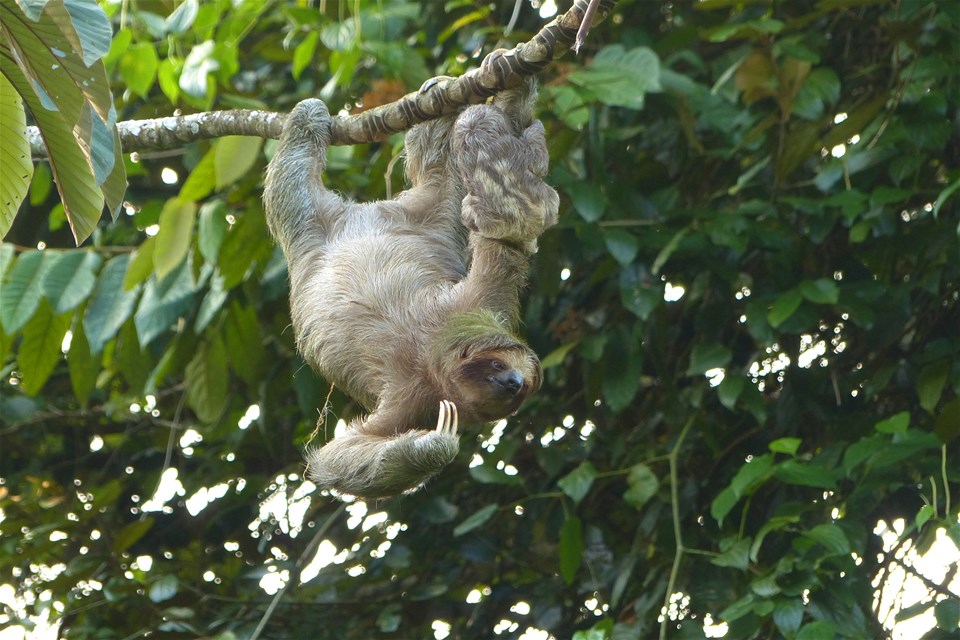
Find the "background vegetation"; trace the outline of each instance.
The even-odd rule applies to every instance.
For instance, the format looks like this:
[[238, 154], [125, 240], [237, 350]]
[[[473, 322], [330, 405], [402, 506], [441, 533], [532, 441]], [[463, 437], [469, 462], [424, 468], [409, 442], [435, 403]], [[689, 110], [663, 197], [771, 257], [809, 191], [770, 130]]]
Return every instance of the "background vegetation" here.
[[[960, 6], [952, 0], [620, 1], [613, 16], [591, 32], [585, 51], [552, 64], [542, 79], [540, 110], [552, 151], [551, 182], [562, 195], [561, 222], [543, 238], [525, 308], [525, 334], [545, 360], [545, 387], [515, 419], [465, 435], [460, 459], [418, 494], [345, 508], [301, 479], [301, 452], [329, 395], [331, 407], [320, 441], [359, 409], [304, 366], [292, 347], [284, 260], [267, 235], [261, 205], [262, 173], [274, 143], [228, 137], [168, 151], [119, 156], [108, 135], [114, 121], [241, 106], [287, 111], [301, 98], [318, 96], [347, 111], [390, 102], [435, 74], [460, 75], [494, 47], [527, 39], [546, 22], [527, 0], [507, 36], [513, 2], [222, 2], [170, 1], [106, 3], [106, 18], [80, 0], [51, 0], [36, 23], [12, 0], [0, 0], [4, 125], [4, 243], [0, 248], [0, 628], [58, 627], [69, 638], [427, 638], [701, 638], [879, 638], [900, 619], [931, 638], [958, 637], [960, 460], [960, 249], [956, 190], [960, 184]], [[356, 199], [378, 199], [403, 188], [400, 135], [384, 143], [333, 150], [329, 184]], [[32, 34], [80, 39], [85, 56], [62, 61], [90, 69], [110, 85], [68, 85], [47, 72], [43, 48], [16, 48]], [[71, 159], [51, 165], [23, 163], [17, 92], [25, 97], [28, 115]], [[926, 571], [917, 558], [936, 544], [941, 566]], [[119, 214], [95, 219], [104, 201]], [[921, 591], [899, 591], [911, 575]], [[36, 75], [21, 73], [25, 55]]]

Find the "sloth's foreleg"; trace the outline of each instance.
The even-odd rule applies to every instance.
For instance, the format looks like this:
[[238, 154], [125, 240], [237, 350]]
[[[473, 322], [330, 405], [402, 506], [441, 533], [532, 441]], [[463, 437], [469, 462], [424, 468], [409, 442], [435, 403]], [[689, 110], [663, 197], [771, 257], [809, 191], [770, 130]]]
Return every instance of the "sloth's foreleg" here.
[[362, 425], [312, 451], [307, 454], [307, 476], [320, 487], [333, 489], [341, 493], [366, 498], [377, 498], [397, 495], [418, 488], [452, 461], [459, 451], [458, 417], [455, 404], [447, 401], [441, 401], [437, 427], [433, 431], [419, 430], [407, 431], [393, 435], [379, 435], [363, 432]]

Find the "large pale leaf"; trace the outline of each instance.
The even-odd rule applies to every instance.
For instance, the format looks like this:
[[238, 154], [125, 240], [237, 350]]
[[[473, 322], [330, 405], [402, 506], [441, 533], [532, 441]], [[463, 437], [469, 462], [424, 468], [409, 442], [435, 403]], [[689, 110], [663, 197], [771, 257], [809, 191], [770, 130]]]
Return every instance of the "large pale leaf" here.
[[227, 136], [218, 141], [215, 151], [215, 166], [216, 186], [218, 190], [236, 181], [250, 170], [257, 161], [263, 141], [263, 138], [246, 136]]
[[84, 319], [84, 327], [90, 346], [91, 353], [100, 353], [107, 342], [116, 336], [117, 332], [133, 311], [139, 292], [139, 286], [130, 291], [123, 289], [123, 281], [130, 255], [115, 256], [108, 262], [101, 272], [97, 286], [91, 299], [86, 308]]
[[4, 76], [0, 74], [0, 148], [4, 149], [0, 157], [0, 237], [5, 236], [9, 229], [18, 210], [28, 191], [33, 170], [29, 145], [26, 134], [26, 122], [23, 104], [14, 88]]
[[45, 274], [42, 284], [43, 295], [51, 302], [55, 315], [74, 309], [90, 295], [96, 283], [96, 272], [102, 262], [102, 257], [91, 251], [77, 250], [66, 252], [61, 255]]
[[44, 385], [62, 356], [61, 349], [64, 336], [71, 323], [71, 314], [54, 314], [51, 305], [46, 300], [42, 300], [36, 313], [30, 322], [23, 327], [23, 340], [18, 351], [17, 358], [20, 371], [22, 375], [21, 388], [28, 395], [36, 395]]
[[0, 72], [7, 76], [26, 102], [39, 126], [46, 147], [58, 190], [75, 239], [78, 244], [89, 236], [98, 221], [104, 205], [104, 197], [98, 186], [89, 161], [74, 137], [73, 126], [62, 111], [50, 111], [43, 106], [40, 97], [34, 93], [29, 82], [19, 69], [6, 56], [0, 56]]
[[661, 91], [659, 80], [659, 59], [653, 51], [645, 47], [639, 47], [627, 50], [620, 44], [604, 47], [585, 69], [568, 74], [569, 81], [589, 91], [604, 104], [639, 109], [643, 107], [645, 93]]
[[153, 261], [158, 279], [162, 279], [176, 268], [185, 258], [190, 246], [197, 208], [195, 202], [185, 201], [175, 197], [167, 201], [160, 215], [159, 222], [159, 231], [156, 238], [153, 256]]
[[0, 323], [8, 334], [12, 334], [21, 328], [33, 314], [41, 298], [41, 285], [45, 270], [53, 260], [48, 261], [45, 252], [37, 251], [30, 251], [22, 254], [16, 261], [7, 276], [0, 285]]

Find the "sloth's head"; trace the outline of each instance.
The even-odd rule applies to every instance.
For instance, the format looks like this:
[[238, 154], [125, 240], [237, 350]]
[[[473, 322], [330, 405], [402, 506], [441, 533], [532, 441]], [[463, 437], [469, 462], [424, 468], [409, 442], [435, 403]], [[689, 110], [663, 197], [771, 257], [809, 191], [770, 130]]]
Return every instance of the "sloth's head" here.
[[475, 311], [453, 316], [441, 332], [433, 349], [434, 359], [446, 398], [454, 402], [465, 421], [491, 421], [506, 417], [516, 412], [527, 397], [539, 389], [542, 381], [542, 371], [538, 357], [533, 350], [506, 329], [506, 323], [495, 314], [485, 311]]
[[514, 346], [479, 352], [461, 354], [460, 362], [453, 370], [451, 380], [456, 387], [459, 398], [456, 403], [465, 415], [469, 414], [481, 421], [490, 421], [499, 419], [515, 413], [526, 398], [540, 388], [542, 375], [539, 360], [534, 352], [525, 345], [518, 342]]

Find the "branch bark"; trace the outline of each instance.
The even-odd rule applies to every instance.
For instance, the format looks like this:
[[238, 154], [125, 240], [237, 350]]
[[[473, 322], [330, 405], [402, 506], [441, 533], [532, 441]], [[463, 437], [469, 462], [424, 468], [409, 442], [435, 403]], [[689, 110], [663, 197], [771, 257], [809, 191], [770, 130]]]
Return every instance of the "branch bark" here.
[[[431, 120], [470, 104], [479, 103], [500, 91], [517, 85], [522, 78], [539, 72], [572, 45], [591, 4], [596, 6], [596, 15], [592, 23], [600, 22], [614, 7], [618, 0], [575, 0], [573, 6], [541, 29], [530, 41], [522, 43], [498, 56], [487, 56], [480, 68], [471, 70], [458, 78], [442, 79], [428, 91], [411, 93], [392, 103], [376, 107], [355, 116], [333, 118], [332, 145], [348, 145], [377, 141], [419, 123]], [[143, 120], [134, 120], [117, 123], [122, 150], [126, 152], [176, 148], [184, 144], [231, 135], [256, 136], [278, 140], [286, 115], [274, 112], [251, 110], [227, 110]], [[36, 127], [28, 127], [32, 154], [36, 157], [46, 156], [45, 146]]]

